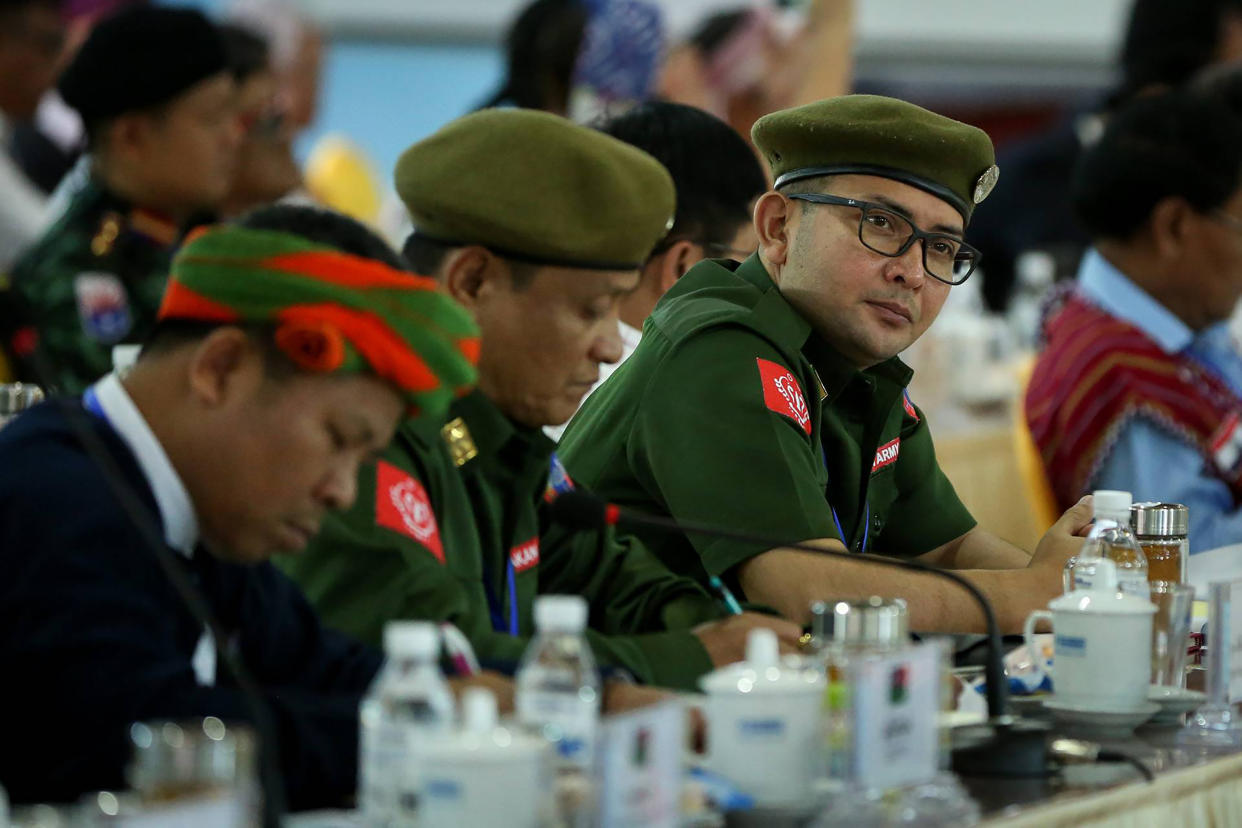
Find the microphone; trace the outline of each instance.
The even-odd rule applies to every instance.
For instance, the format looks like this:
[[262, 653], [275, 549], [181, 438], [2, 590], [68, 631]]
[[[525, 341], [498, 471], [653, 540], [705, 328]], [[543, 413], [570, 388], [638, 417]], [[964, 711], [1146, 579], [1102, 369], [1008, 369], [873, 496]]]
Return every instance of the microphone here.
[[892, 558], [839, 551], [799, 542], [791, 542], [757, 533], [629, 511], [577, 488], [558, 495], [549, 505], [549, 517], [565, 527], [580, 531], [595, 530], [610, 526], [631, 531], [645, 529], [670, 533], [699, 535], [766, 545], [771, 548], [787, 548], [919, 572], [949, 580], [965, 590], [977, 603], [985, 619], [988, 646], [985, 668], [988, 721], [986, 727], [962, 727], [953, 751], [953, 770], [968, 775], [1016, 777], [1046, 776], [1049, 772], [1048, 754], [1045, 742], [1046, 723], [1026, 721], [1009, 715], [1000, 628], [990, 601], [972, 582], [958, 574], [915, 559]]

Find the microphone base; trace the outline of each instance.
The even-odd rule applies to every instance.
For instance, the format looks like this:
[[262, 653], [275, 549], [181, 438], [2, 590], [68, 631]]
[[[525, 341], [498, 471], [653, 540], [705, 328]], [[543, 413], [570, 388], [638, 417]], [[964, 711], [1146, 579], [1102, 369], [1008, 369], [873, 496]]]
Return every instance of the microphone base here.
[[1048, 777], [1057, 771], [1057, 765], [1050, 758], [1047, 738], [1051, 727], [1044, 722], [1006, 716], [994, 719], [982, 724], [957, 727], [952, 732], [952, 770], [961, 776], [1032, 779]]

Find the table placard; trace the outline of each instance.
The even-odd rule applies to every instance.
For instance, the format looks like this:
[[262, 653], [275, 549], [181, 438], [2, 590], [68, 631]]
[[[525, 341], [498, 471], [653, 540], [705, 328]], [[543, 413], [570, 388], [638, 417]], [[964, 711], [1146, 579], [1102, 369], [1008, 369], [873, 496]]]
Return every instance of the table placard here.
[[[1242, 701], [1242, 613], [1232, 607], [1232, 597], [1242, 596], [1242, 580], [1235, 580], [1224, 584], [1212, 584], [1211, 590], [1220, 590], [1219, 611], [1224, 615], [1219, 628], [1225, 630], [1228, 636], [1228, 646], [1224, 653], [1223, 667], [1228, 676], [1228, 698], [1231, 703]], [[1209, 637], [1206, 645], [1210, 648], [1214, 646]]]
[[883, 789], [901, 787], [932, 780], [939, 771], [939, 749], [937, 719], [940, 703], [940, 674], [943, 646], [940, 642], [927, 642], [893, 654], [869, 656], [857, 660], [851, 667], [852, 692], [853, 774], [855, 782], [865, 787]]
[[602, 718], [600, 736], [600, 823], [603, 828], [673, 828], [680, 823], [680, 799], [682, 780], [682, 746], [686, 737], [686, 710], [680, 701], [671, 701]]

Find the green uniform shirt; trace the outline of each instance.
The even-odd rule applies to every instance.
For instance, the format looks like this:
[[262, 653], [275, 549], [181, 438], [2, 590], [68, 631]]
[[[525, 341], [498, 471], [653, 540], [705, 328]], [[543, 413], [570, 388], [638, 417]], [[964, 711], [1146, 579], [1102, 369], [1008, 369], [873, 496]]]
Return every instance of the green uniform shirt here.
[[112, 368], [111, 347], [122, 342], [140, 343], [152, 330], [162, 297], [178, 229], [162, 218], [135, 209], [93, 180], [74, 196], [61, 218], [18, 260], [12, 271], [12, 289], [16, 291], [23, 320], [38, 330], [39, 344], [50, 363], [55, 384], [65, 393], [78, 393]]
[[[829, 346], [785, 300], [755, 255], [745, 262], [707, 261], [696, 265], [667, 293], [646, 323], [639, 347], [585, 403], [561, 440], [559, 453], [577, 481], [610, 501], [637, 510], [760, 533], [791, 542], [836, 537], [852, 550], [907, 557], [924, 553], [969, 531], [975, 524], [937, 464], [927, 421], [904, 393], [912, 371], [896, 358], [860, 372]], [[703, 579], [710, 573], [732, 578], [737, 565], [773, 546], [705, 537], [650, 534], [642, 539], [675, 571]]]
[[403, 426], [380, 462], [361, 471], [355, 505], [347, 512], [330, 518], [305, 554], [280, 560], [281, 567], [299, 582], [329, 625], [378, 644], [386, 621], [404, 618], [453, 622], [468, 636], [482, 661], [502, 668], [515, 666], [533, 633], [532, 604], [536, 594], [579, 594], [590, 603], [588, 639], [600, 663], [625, 668], [643, 682], [688, 689], [712, 667], [706, 651], [688, 628], [723, 615], [721, 607], [691, 579], [675, 576], [635, 539], [618, 540], [612, 532], [572, 534], [546, 524], [541, 506], [554, 477], [553, 443], [537, 430], [517, 427], [483, 394], [476, 392], [453, 403], [449, 425], [416, 421]]

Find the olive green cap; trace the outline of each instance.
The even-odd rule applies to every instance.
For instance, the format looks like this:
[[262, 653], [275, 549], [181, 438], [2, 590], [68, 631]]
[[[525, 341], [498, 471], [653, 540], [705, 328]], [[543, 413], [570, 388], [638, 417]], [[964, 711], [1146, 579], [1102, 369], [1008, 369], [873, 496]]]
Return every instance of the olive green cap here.
[[927, 191], [953, 205], [968, 221], [974, 208], [989, 195], [999, 175], [990, 138], [984, 131], [898, 99], [871, 95], [849, 95], [824, 100], [766, 115], [753, 124], [752, 139], [770, 166], [777, 188], [803, 178], [840, 174], [866, 174], [895, 179]]
[[615, 138], [548, 113], [521, 109], [487, 109], [462, 117], [404, 151], [395, 168], [395, 188], [411, 214], [416, 234], [450, 244], [478, 244], [506, 257], [542, 264], [613, 270], [639, 269], [672, 225], [675, 207], [675, 189], [668, 171], [652, 156]]

